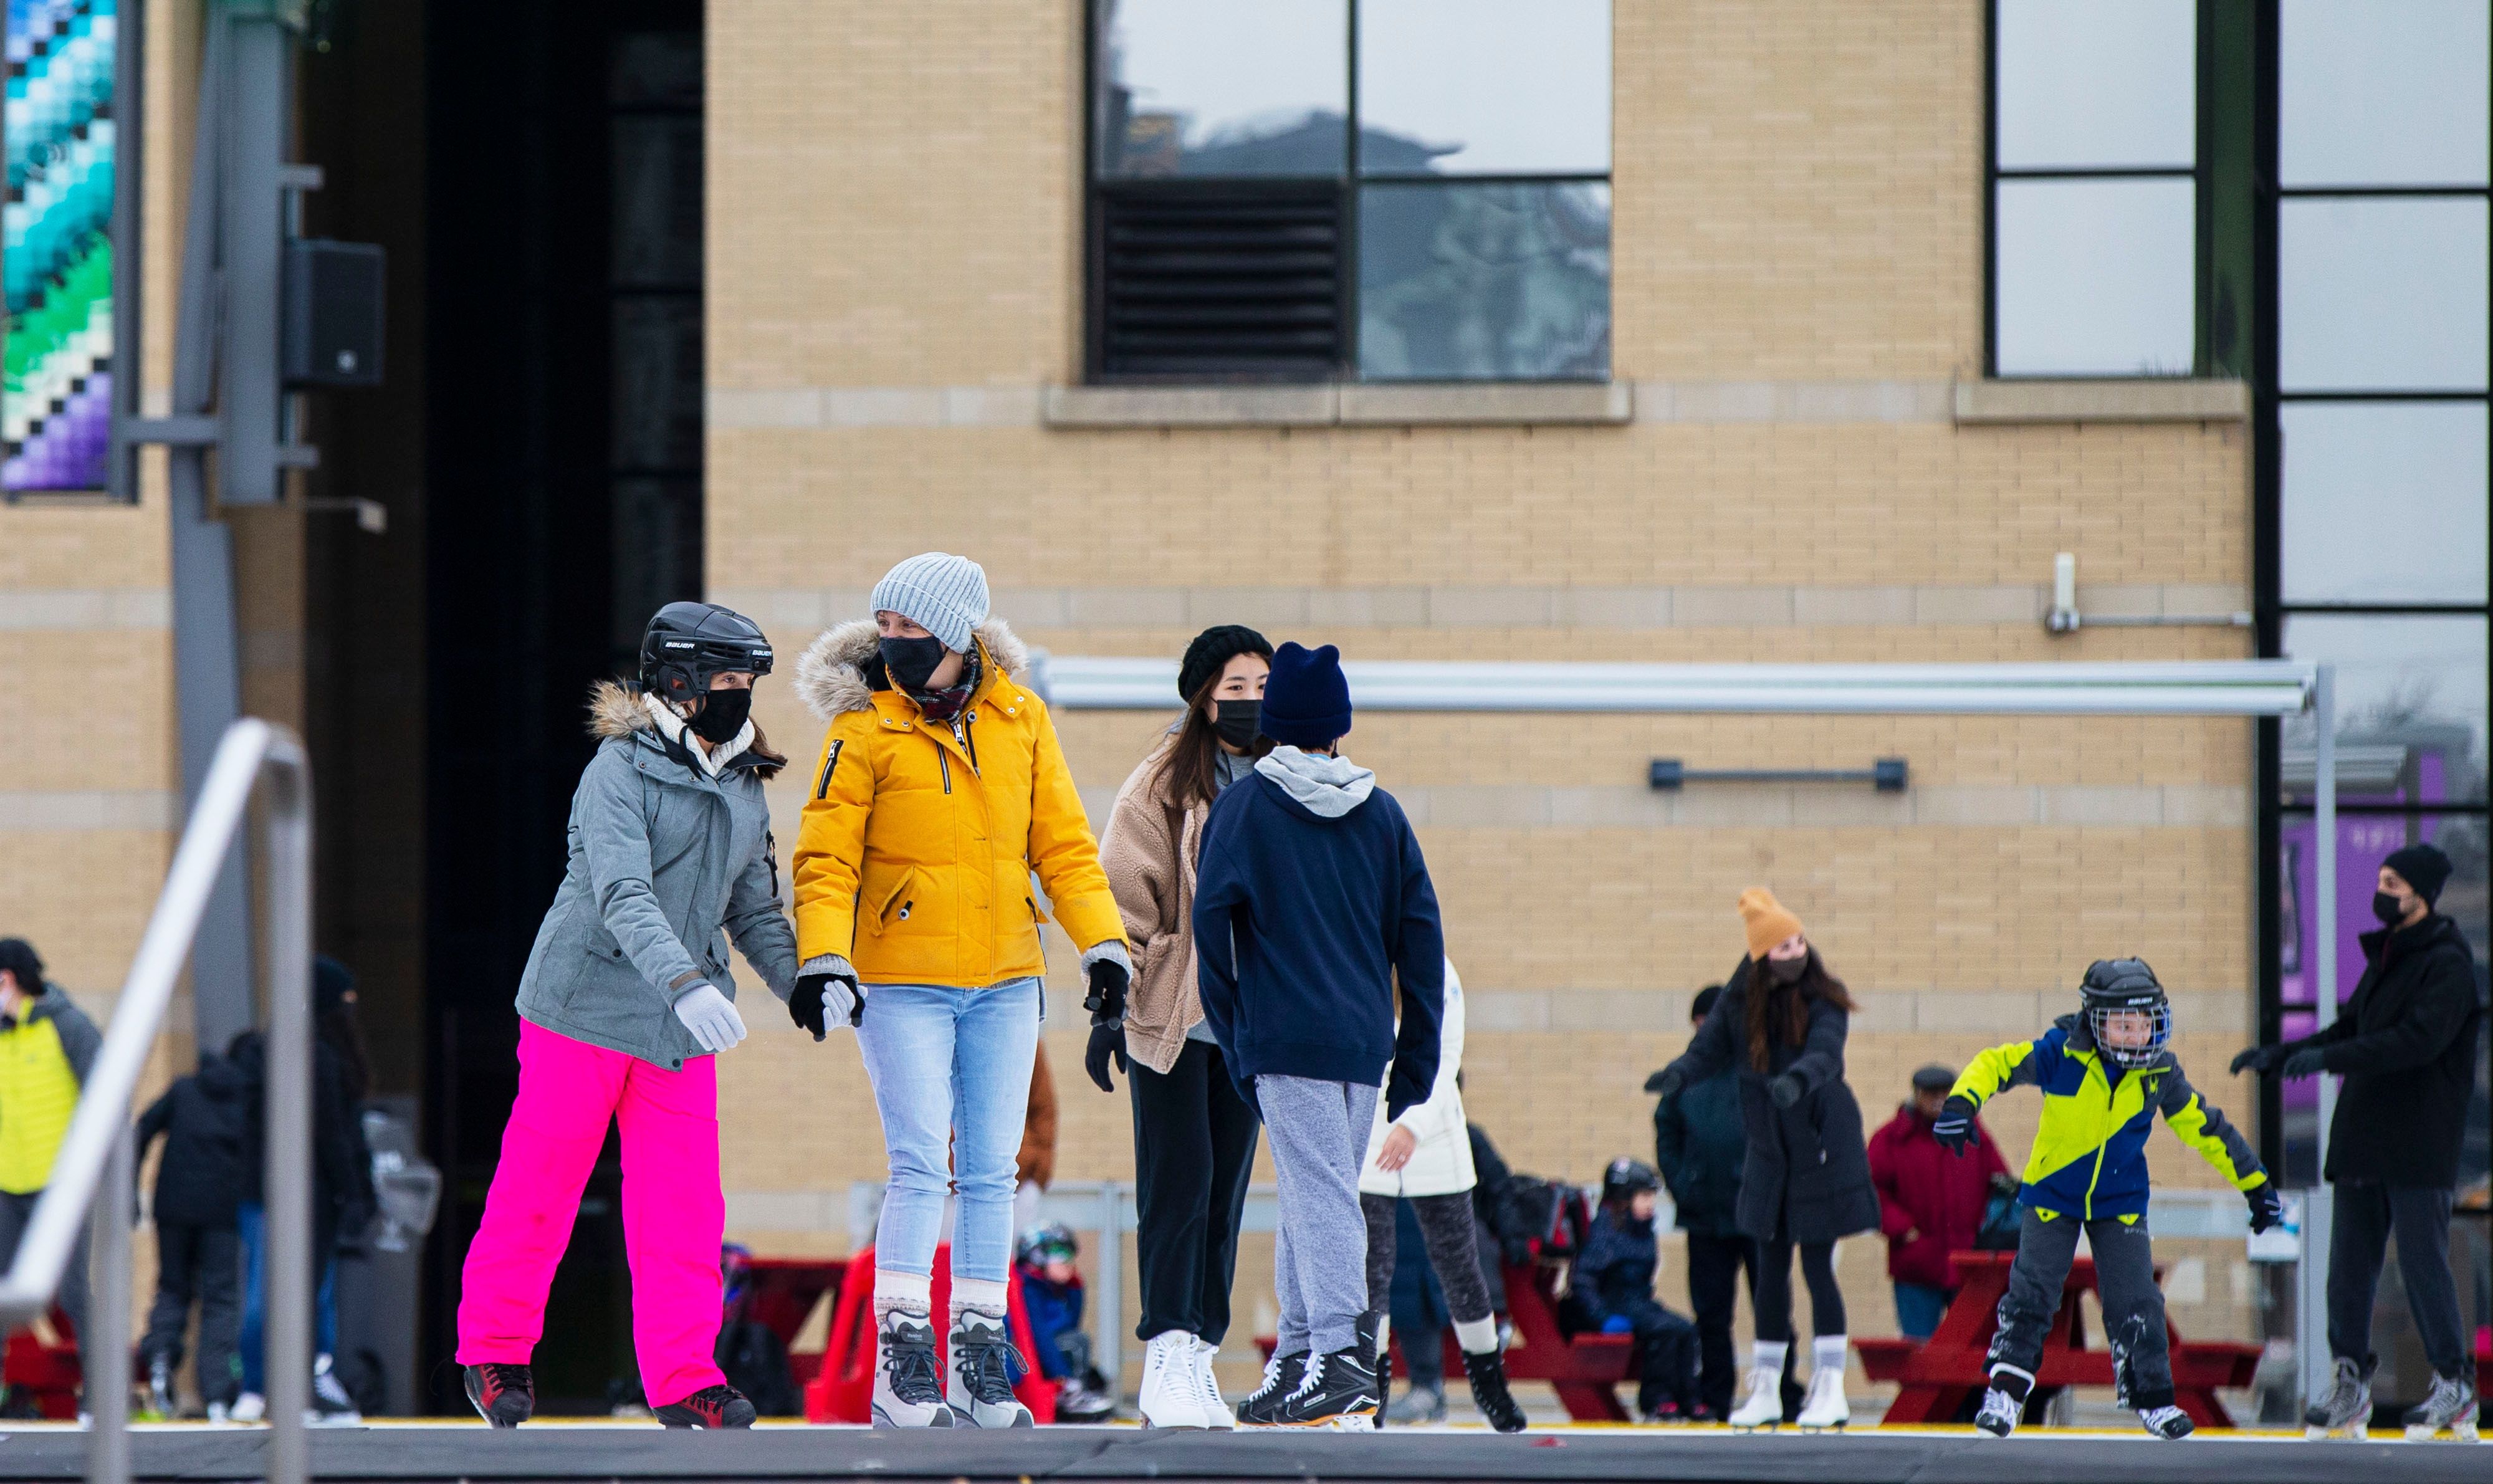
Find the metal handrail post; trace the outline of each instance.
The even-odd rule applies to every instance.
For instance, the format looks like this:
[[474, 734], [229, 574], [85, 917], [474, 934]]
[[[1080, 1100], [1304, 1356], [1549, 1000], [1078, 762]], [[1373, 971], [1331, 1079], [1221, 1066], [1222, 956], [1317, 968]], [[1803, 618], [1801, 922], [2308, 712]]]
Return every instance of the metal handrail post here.
[[135, 1184], [134, 1136], [126, 1126], [112, 1145], [93, 1208], [92, 1252], [103, 1281], [91, 1292], [86, 1332], [79, 1336], [84, 1365], [86, 1409], [91, 1417], [87, 1445], [87, 1476], [92, 1484], [126, 1484], [132, 1475], [129, 1426], [131, 1391], [131, 1316], [133, 1278], [131, 1270], [131, 1192]]
[[278, 733], [269, 745], [267, 883], [270, 988], [265, 1096], [265, 1184], [267, 1246], [265, 1259], [267, 1397], [273, 1433], [268, 1478], [271, 1484], [301, 1484], [310, 1478], [307, 1427], [313, 1359], [312, 1142], [311, 779], [302, 744], [289, 734]]

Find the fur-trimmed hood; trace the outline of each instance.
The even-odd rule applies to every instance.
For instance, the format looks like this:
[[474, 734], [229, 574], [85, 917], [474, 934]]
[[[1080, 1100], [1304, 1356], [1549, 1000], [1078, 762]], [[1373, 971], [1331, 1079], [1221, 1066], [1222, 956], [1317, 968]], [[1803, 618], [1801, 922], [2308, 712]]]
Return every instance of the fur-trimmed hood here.
[[[656, 720], [644, 703], [642, 690], [617, 681], [602, 680], [592, 684], [587, 704], [587, 731], [602, 741], [627, 738], [645, 732], [662, 748], [669, 744], [658, 734]], [[776, 776], [787, 761], [771, 747], [757, 723], [744, 755], [753, 759], [757, 775], [766, 781]]]
[[[870, 619], [844, 622], [821, 633], [798, 659], [794, 686], [798, 697], [821, 720], [827, 722], [842, 714], [871, 709], [873, 691], [888, 687], [879, 654], [877, 624]], [[1026, 683], [1029, 671], [1028, 650], [1003, 620], [991, 618], [974, 628], [974, 636], [993, 665], [1013, 681]]]

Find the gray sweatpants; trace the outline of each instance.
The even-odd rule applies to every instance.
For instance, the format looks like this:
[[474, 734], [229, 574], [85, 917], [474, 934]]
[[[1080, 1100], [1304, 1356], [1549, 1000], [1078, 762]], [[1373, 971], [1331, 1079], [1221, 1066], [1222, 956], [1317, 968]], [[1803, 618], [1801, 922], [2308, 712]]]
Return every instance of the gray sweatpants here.
[[2082, 1227], [2089, 1244], [2098, 1276], [2098, 1293], [2121, 1404], [2144, 1410], [2175, 1404], [2163, 1297], [2154, 1278], [2150, 1235], [2144, 1216], [2128, 1225], [2117, 1218], [2083, 1219], [2062, 1215], [2047, 1221], [2030, 1206], [2023, 1214], [2019, 1244], [1989, 1354], [1991, 1368], [2013, 1367], [2029, 1384], [2057, 1311]]
[[1276, 1243], [1276, 1288], [1280, 1310], [1277, 1353], [1330, 1353], [1355, 1347], [1367, 1301], [1365, 1263], [1353, 1256], [1366, 1253], [1367, 1231], [1357, 1188], [1379, 1089], [1372, 1085], [1348, 1084], [1263, 1074], [1255, 1078], [1256, 1097], [1271, 1144], [1277, 1179], [1278, 1228]]

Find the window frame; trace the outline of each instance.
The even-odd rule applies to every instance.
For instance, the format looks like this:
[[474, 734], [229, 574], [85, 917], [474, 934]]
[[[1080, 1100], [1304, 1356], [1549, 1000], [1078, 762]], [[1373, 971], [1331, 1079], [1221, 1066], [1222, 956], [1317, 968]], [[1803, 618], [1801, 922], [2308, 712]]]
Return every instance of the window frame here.
[[[1361, 0], [1344, 0], [1344, 64], [1346, 75], [1343, 156], [1338, 175], [1282, 174], [1245, 176], [1111, 177], [1102, 172], [1099, 96], [1101, 84], [1100, 0], [1083, 0], [1082, 152], [1083, 240], [1083, 383], [1114, 386], [1528, 385], [1600, 385], [1615, 380], [1615, 364], [1599, 377], [1368, 378], [1361, 372], [1361, 205], [1364, 187], [1419, 184], [1452, 187], [1546, 186], [1597, 183], [1610, 190], [1612, 232], [1616, 222], [1615, 154], [1606, 171], [1441, 173], [1398, 170], [1362, 173], [1359, 158], [1361, 137], [1360, 55]], [[1107, 256], [1104, 238], [1106, 198], [1121, 192], [1249, 190], [1272, 187], [1333, 190], [1340, 253], [1337, 265], [1337, 354], [1329, 374], [1322, 378], [1251, 372], [1194, 374], [1180, 378], [1157, 372], [1107, 371]], [[1615, 240], [1612, 236], [1611, 308], [1615, 312]], [[1608, 79], [1615, 103], [1615, 55]], [[1611, 22], [1615, 37], [1616, 0], [1612, 0]]]

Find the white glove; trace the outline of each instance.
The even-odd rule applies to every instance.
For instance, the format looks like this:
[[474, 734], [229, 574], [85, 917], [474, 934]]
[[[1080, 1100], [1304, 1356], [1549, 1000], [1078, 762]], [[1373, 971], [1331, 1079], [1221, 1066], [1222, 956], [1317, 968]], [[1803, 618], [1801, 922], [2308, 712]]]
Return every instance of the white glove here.
[[[864, 996], [853, 965], [842, 955], [821, 954], [801, 964], [790, 1001], [792, 1017], [800, 1028], [814, 1031], [818, 1042], [829, 1031], [853, 1028], [859, 1020]], [[820, 1003], [819, 1019], [813, 1000], [818, 994]]]
[[691, 1032], [698, 1045], [707, 1053], [721, 1052], [736, 1045], [747, 1037], [746, 1027], [733, 1003], [714, 984], [704, 982], [687, 990], [674, 1002], [674, 1012]]

